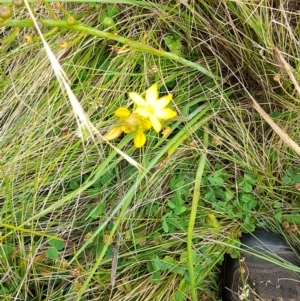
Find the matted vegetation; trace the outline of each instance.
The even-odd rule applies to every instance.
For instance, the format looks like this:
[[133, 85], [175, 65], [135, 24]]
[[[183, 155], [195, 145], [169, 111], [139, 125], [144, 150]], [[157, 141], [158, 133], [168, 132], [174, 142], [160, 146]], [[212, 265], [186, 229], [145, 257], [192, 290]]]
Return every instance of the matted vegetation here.
[[[292, 245], [298, 248], [300, 164], [299, 159], [299, 63], [299, 1], [128, 1], [77, 2], [56, 4], [46, 1], [30, 5], [47, 44], [43, 44], [26, 6], [19, 8], [13, 5], [13, 17], [1, 20], [0, 77], [0, 184], [1, 215], [0, 220], [1, 239], [0, 250], [0, 300], [52, 301], [57, 300], [220, 300], [220, 271], [224, 255], [238, 256], [240, 246], [239, 237], [242, 232], [251, 232], [259, 228], [283, 234]], [[177, 111], [177, 117], [166, 121], [167, 130], [159, 134], [148, 130], [146, 146], [135, 149], [131, 133], [109, 143], [102, 138], [117, 122], [114, 113], [118, 107], [134, 108], [127, 93], [133, 91], [142, 95], [154, 82], [158, 84], [161, 95], [173, 94], [171, 108]], [[65, 85], [59, 67], [46, 49], [48, 44], [66, 75]]]

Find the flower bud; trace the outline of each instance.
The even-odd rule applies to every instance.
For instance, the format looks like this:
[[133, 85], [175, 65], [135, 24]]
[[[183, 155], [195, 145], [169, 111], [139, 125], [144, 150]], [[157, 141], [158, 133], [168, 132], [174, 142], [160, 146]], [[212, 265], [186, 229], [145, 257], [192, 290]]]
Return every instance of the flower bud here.
[[78, 23], [78, 22], [73, 16], [69, 16], [67, 19], [67, 21], [66, 21], [69, 26], [77, 25]]
[[15, 7], [19, 8], [24, 6], [24, 0], [13, 0], [12, 2]]
[[123, 132], [121, 127], [115, 127], [113, 128], [103, 137], [107, 140], [112, 140], [118, 138], [122, 133]]
[[68, 46], [68, 42], [66, 41], [60, 41], [59, 43], [59, 47], [62, 49], [66, 49]]
[[0, 19], [4, 19], [5, 20], [10, 18], [10, 16], [11, 18], [13, 14], [12, 7], [9, 5], [3, 4], [1, 5], [0, 6]]
[[33, 41], [31, 36], [27, 34], [25, 34], [23, 39], [24, 43], [29, 44], [31, 44]]
[[55, 1], [54, 6], [56, 9], [60, 9], [61, 7], [61, 3], [60, 2], [56, 2]]
[[110, 17], [106, 17], [108, 16], [104, 17], [101, 23], [103, 23], [101, 24], [107, 28], [115, 26], [115, 24], [114, 20]]

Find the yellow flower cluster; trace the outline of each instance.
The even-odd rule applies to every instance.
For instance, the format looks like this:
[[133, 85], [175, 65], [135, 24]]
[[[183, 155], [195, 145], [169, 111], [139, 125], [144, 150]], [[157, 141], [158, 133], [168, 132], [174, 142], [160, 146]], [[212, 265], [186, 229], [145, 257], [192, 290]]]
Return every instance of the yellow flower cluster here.
[[173, 110], [166, 107], [172, 99], [172, 95], [170, 94], [159, 98], [158, 86], [154, 83], [145, 93], [145, 99], [140, 95], [134, 92], [129, 92], [128, 95], [130, 99], [134, 102], [135, 107], [132, 113], [127, 108], [121, 107], [116, 110], [115, 115], [119, 120], [119, 125], [111, 129], [105, 136], [105, 140], [111, 140], [117, 138], [123, 133], [135, 133], [134, 142], [135, 147], [140, 148], [146, 143], [146, 136], [144, 131], [149, 130], [153, 127], [156, 132], [160, 132], [162, 128], [162, 124], [161, 120], [167, 120], [176, 116], [178, 114]]

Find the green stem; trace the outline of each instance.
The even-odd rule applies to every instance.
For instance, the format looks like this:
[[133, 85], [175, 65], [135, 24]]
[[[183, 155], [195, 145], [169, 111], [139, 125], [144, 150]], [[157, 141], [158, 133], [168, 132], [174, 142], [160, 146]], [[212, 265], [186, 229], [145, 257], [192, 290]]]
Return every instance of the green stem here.
[[195, 282], [194, 268], [192, 246], [193, 233], [197, 211], [198, 203], [200, 196], [200, 187], [206, 160], [206, 149], [208, 145], [208, 134], [206, 130], [204, 130], [203, 143], [205, 149], [202, 154], [199, 162], [195, 180], [193, 197], [188, 229], [187, 236], [187, 243], [188, 263], [188, 267], [190, 276], [191, 286], [192, 300], [197, 301], [197, 290]]
[[[173, 53], [162, 50], [156, 49], [150, 46], [137, 41], [132, 40], [113, 33], [98, 30], [94, 28], [82, 25], [74, 25], [72, 26], [68, 25], [66, 21], [60, 20], [40, 20], [45, 27], [57, 27], [61, 29], [70, 30], [97, 37], [116, 41], [129, 46], [134, 50], [139, 51], [146, 52], [158, 56], [164, 57], [177, 62], [181, 64], [192, 68], [215, 80], [219, 80], [219, 76], [215, 75], [208, 70], [196, 63], [188, 60]], [[33, 26], [32, 20], [18, 20], [14, 19], [9, 21], [0, 27], [0, 28], [4, 26], [8, 27], [13, 26], [25, 27], [29, 27]]]

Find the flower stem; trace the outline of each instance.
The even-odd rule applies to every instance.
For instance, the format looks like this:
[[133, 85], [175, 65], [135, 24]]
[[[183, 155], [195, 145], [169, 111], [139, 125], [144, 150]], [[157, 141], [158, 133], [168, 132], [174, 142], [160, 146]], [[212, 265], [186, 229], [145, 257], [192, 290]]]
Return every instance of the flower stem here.
[[[97, 37], [116, 41], [129, 46], [133, 50], [146, 52], [154, 55], [164, 57], [170, 59], [179, 63], [197, 70], [207, 76], [216, 80], [219, 80], [219, 77], [197, 63], [188, 60], [173, 53], [162, 50], [156, 49], [146, 44], [123, 37], [114, 33], [103, 31], [98, 30], [94, 28], [82, 25], [74, 25], [72, 26], [68, 25], [66, 21], [62, 20], [40, 20], [45, 27], [57, 27], [61, 29], [70, 30]], [[33, 26], [32, 20], [19, 20], [15, 19], [9, 21], [0, 27], [6, 26], [7, 27], [14, 26], [25, 27], [29, 27]]]

